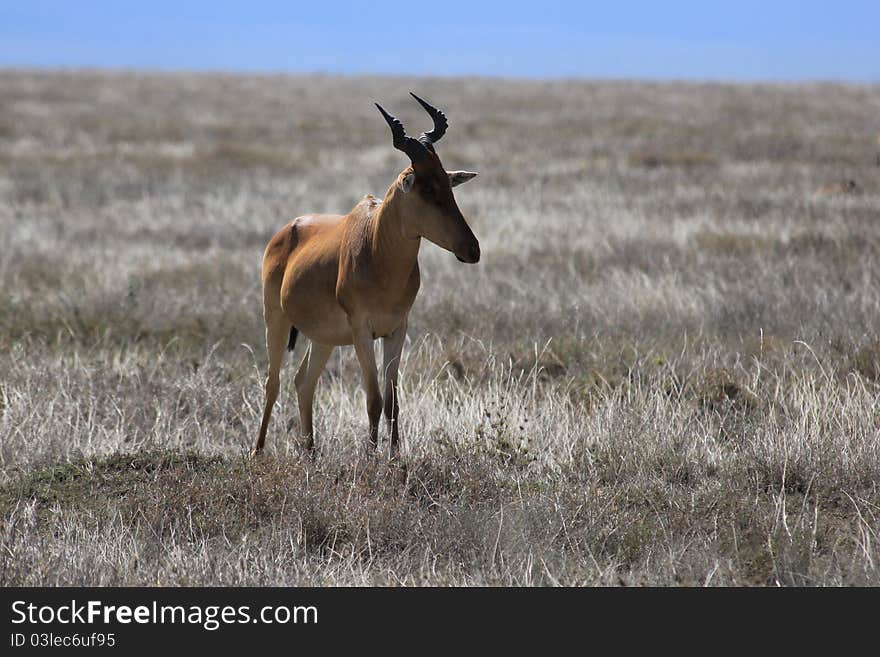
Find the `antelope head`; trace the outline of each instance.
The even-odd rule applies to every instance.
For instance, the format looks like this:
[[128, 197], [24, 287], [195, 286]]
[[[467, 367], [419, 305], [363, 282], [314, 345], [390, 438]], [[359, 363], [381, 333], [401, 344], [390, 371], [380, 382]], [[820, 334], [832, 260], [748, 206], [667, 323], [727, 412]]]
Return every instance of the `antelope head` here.
[[402, 123], [376, 104], [391, 129], [394, 147], [403, 152], [409, 157], [412, 164], [399, 175], [396, 185], [400, 193], [399, 199], [406, 235], [413, 238], [423, 237], [456, 255], [459, 260], [466, 263], [477, 263], [481, 256], [479, 243], [457, 205], [452, 188], [474, 178], [478, 173], [465, 171], [445, 171], [433, 145], [442, 138], [448, 126], [445, 114], [417, 96], [411, 94], [432, 117], [434, 124], [433, 130], [424, 133], [417, 139], [406, 135]]

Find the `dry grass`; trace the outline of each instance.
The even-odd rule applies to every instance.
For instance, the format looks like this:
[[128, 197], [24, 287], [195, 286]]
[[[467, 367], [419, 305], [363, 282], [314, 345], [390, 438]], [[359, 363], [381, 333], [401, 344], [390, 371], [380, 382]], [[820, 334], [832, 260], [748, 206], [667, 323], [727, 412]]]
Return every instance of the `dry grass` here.
[[[5, 71], [0, 80], [0, 584], [665, 584], [880, 585], [880, 334], [878, 108], [877, 86], [672, 84], [52, 73]], [[483, 246], [483, 262], [467, 268], [431, 245], [422, 249], [423, 288], [414, 308], [401, 376], [405, 466], [365, 456], [363, 398], [353, 354], [344, 349], [332, 358], [316, 400], [319, 458], [305, 461], [283, 429], [296, 416], [289, 366], [265, 460], [253, 464], [244, 458], [257, 430], [264, 362], [258, 264], [266, 239], [289, 218], [305, 211], [345, 211], [366, 192], [381, 194], [403, 163], [370, 101], [381, 100], [417, 131], [426, 119], [405, 94], [411, 87], [447, 108], [452, 125], [440, 151], [447, 167], [480, 170], [481, 176], [457, 195]]]

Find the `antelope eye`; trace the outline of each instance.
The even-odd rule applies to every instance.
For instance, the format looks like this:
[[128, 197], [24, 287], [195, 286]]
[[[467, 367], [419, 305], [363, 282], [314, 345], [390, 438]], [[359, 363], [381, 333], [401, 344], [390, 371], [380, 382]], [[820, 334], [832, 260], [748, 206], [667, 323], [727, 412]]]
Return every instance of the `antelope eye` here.
[[433, 205], [438, 206], [442, 206], [442, 201], [439, 192], [438, 188], [432, 185], [429, 185], [423, 188], [423, 196], [425, 200]]

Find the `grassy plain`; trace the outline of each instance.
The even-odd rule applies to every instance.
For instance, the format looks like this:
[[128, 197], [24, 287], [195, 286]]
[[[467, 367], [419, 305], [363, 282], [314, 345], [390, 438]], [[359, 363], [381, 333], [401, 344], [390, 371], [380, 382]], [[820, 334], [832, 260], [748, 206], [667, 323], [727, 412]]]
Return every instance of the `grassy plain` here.
[[[768, 85], [267, 76], [0, 71], [0, 585], [297, 585], [301, 584], [514, 585], [880, 585], [880, 120], [880, 87], [824, 84]], [[429, 124], [407, 93], [411, 88], [446, 109], [452, 127], [438, 149], [447, 167], [478, 170], [482, 175], [456, 192], [482, 244], [482, 263], [468, 267], [429, 243], [422, 246], [423, 285], [412, 314], [401, 373], [405, 469], [363, 455], [366, 421], [359, 372], [351, 349], [337, 350], [319, 387], [316, 409], [319, 454], [314, 464], [302, 457], [285, 427], [297, 417], [289, 359], [265, 460], [246, 460], [258, 426], [265, 367], [259, 273], [264, 243], [292, 217], [308, 211], [346, 212], [365, 192], [381, 195], [405, 162], [371, 103], [378, 99], [417, 133]]]

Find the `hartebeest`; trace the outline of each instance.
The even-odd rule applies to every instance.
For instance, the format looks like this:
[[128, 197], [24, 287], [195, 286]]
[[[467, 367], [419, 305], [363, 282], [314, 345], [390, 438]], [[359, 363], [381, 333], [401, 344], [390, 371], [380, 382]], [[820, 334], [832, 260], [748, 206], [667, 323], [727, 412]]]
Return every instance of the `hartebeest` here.
[[[410, 310], [420, 286], [418, 254], [422, 237], [454, 253], [461, 262], [476, 263], [480, 258], [480, 245], [457, 205], [451, 188], [472, 179], [477, 173], [464, 171], [446, 172], [433, 146], [445, 134], [448, 124], [443, 112], [411, 93], [433, 119], [434, 127], [417, 139], [406, 135], [402, 123], [376, 104], [391, 130], [394, 147], [407, 155], [411, 164], [397, 176], [381, 201], [368, 194], [346, 215], [306, 215], [298, 217], [272, 237], [264, 253], [262, 272], [264, 311], [269, 368], [265, 386], [265, 405], [254, 455], [263, 448], [272, 411], [279, 389], [279, 378], [286, 345], [292, 351], [299, 332], [312, 342], [295, 376], [301, 425], [307, 451], [314, 449], [312, 406], [317, 380], [335, 346], [353, 345], [364, 377], [369, 423], [369, 446], [374, 450], [378, 443], [378, 423], [384, 409], [390, 432], [390, 452], [393, 459], [399, 455], [398, 403], [397, 394], [398, 368]], [[384, 403], [379, 387], [373, 341], [383, 339]]]

